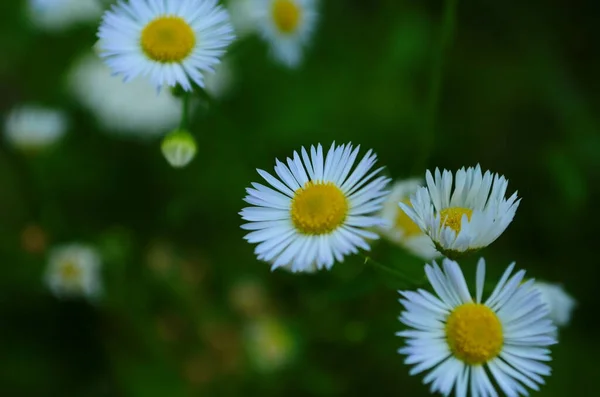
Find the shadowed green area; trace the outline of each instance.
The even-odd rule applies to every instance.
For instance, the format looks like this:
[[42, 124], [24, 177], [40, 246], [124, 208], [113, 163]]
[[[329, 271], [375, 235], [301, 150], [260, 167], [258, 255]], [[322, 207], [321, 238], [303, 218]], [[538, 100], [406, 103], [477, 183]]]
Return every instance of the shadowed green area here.
[[[321, 3], [322, 19], [303, 68], [292, 72], [273, 63], [263, 42], [252, 35], [235, 44], [230, 57], [236, 71], [232, 94], [191, 115], [190, 129], [197, 139], [198, 155], [186, 169], [171, 169], [160, 153], [160, 140], [138, 141], [102, 131], [91, 114], [70, 97], [65, 88], [65, 74], [73, 60], [95, 44], [96, 25], [83, 26], [52, 34], [36, 31], [23, 15], [24, 1], [5, 1], [0, 4], [0, 113], [6, 114], [12, 107], [29, 101], [67, 110], [72, 128], [56, 146], [30, 157], [0, 141], [0, 319], [0, 394], [10, 396], [132, 397], [227, 396], [427, 396], [421, 375], [412, 378], [396, 351], [401, 345], [397, 289], [409, 287], [390, 273], [356, 255], [330, 271], [306, 276], [270, 270], [268, 265], [257, 261], [239, 226], [245, 188], [260, 180], [255, 168], [267, 170], [303, 146], [350, 142], [375, 151], [393, 179], [424, 175], [425, 169], [480, 166], [505, 175], [523, 200], [512, 224], [496, 242], [482, 252], [488, 262], [488, 281], [495, 280], [512, 260], [530, 276], [563, 284], [579, 303], [570, 327], [560, 331], [560, 343], [553, 348], [553, 373], [537, 396], [564, 396], [577, 390], [592, 396], [598, 371], [597, 285], [600, 275], [596, 260], [600, 169], [599, 92], [600, 45], [597, 28], [600, 6], [591, 0], [575, 2], [459, 2], [453, 42], [448, 43], [436, 113], [431, 111], [431, 86], [443, 22], [443, 1], [329, 0]], [[54, 299], [42, 281], [49, 248], [73, 241], [93, 244], [102, 255], [104, 295], [99, 304]], [[248, 327], [261, 317], [257, 312], [280, 320], [290, 350], [290, 363], [278, 369], [256, 363], [256, 352], [248, 347]], [[423, 279], [422, 261], [384, 241], [375, 243], [369, 257], [412, 278]], [[255, 300], [239, 286], [250, 280], [263, 297], [254, 311], [244, 307]], [[37, 225], [46, 235], [46, 244], [31, 250], [30, 225]], [[472, 284], [477, 256], [460, 262]]]

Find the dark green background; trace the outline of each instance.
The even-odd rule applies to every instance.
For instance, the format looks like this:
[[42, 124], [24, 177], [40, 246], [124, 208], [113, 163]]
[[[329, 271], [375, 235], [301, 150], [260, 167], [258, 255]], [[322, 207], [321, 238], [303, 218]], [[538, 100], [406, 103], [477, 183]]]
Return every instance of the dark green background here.
[[[428, 158], [426, 166], [455, 169], [480, 163], [483, 168], [504, 174], [523, 199], [513, 223], [498, 241], [484, 251], [493, 278], [513, 259], [532, 276], [561, 283], [580, 301], [571, 326], [560, 333], [560, 344], [553, 348], [553, 373], [538, 396], [594, 395], [600, 366], [597, 322], [599, 269], [597, 261], [600, 142], [598, 114], [600, 78], [597, 1], [459, 1], [455, 40], [447, 54], [433, 149], [425, 154], [430, 77], [440, 38], [443, 1], [323, 0], [322, 19], [303, 68], [291, 72], [272, 63], [262, 42], [251, 36], [232, 48], [237, 81], [233, 95], [193, 120], [192, 130], [198, 141], [198, 157], [184, 170], [171, 169], [160, 155], [159, 140], [146, 143], [120, 139], [99, 130], [90, 114], [69, 98], [64, 88], [64, 74], [73, 60], [95, 42], [95, 25], [52, 35], [35, 31], [23, 17], [21, 0], [0, 2], [0, 113], [23, 102], [34, 102], [65, 108], [72, 117], [72, 128], [58, 146], [31, 158], [13, 150], [4, 139], [0, 144], [0, 392], [2, 396], [158, 396], [428, 396], [419, 376], [410, 378], [402, 357], [397, 355], [400, 306], [396, 290], [405, 286], [356, 257], [317, 275], [292, 275], [257, 261], [239, 226], [245, 186], [260, 179], [254, 168], [272, 170], [275, 158], [283, 158], [304, 145], [352, 142], [375, 150], [392, 178], [423, 175], [420, 158]], [[105, 299], [95, 307], [82, 301], [62, 302], [50, 295], [42, 281], [47, 256], [24, 251], [20, 234], [29, 223], [44, 228], [51, 246], [74, 240], [94, 244], [102, 253]], [[300, 349], [294, 363], [270, 375], [257, 372], [244, 352], [241, 331], [247, 319], [233, 308], [228, 297], [237, 282], [249, 277], [259, 281], [268, 295], [270, 311], [291, 327]], [[384, 242], [374, 245], [374, 260], [420, 276], [423, 263]], [[148, 268], [149, 249], [166, 248], [165, 271]], [[468, 279], [473, 281], [475, 257], [463, 262]], [[166, 324], [171, 333], [166, 338], [157, 324]]]

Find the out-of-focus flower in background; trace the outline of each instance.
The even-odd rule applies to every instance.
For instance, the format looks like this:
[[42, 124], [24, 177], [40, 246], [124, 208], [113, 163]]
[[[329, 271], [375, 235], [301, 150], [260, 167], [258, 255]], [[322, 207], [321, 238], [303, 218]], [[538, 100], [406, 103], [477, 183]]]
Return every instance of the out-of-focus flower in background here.
[[18, 149], [27, 152], [36, 152], [45, 148], [57, 142], [66, 132], [68, 125], [68, 119], [66, 114], [59, 110], [43, 107], [36, 105], [24, 105], [15, 108], [8, 114], [5, 120], [5, 138], [9, 144]]
[[213, 99], [223, 99], [230, 93], [233, 87], [235, 76], [232, 63], [229, 59], [225, 58], [222, 62], [215, 66], [214, 71], [206, 74], [205, 79], [205, 90]]
[[92, 112], [103, 129], [110, 132], [141, 138], [154, 138], [177, 126], [181, 115], [181, 100], [173, 96], [169, 90], [162, 90], [158, 93], [153, 85], [147, 80], [141, 77], [135, 78], [124, 84], [122, 77], [114, 76], [109, 69], [96, 54], [91, 53], [83, 56], [74, 63], [68, 75], [67, 82], [69, 91], [78, 102]]
[[191, 91], [193, 82], [203, 88], [205, 71], [211, 71], [225, 53], [226, 49], [235, 38], [228, 14], [215, 0], [198, 0], [165, 2], [153, 0], [130, 0], [126, 2], [120, 2], [105, 13], [98, 34], [100, 41], [100, 55], [113, 72], [124, 76], [126, 81], [138, 77], [148, 78], [157, 89], [165, 86], [172, 87], [179, 85], [186, 91]]
[[234, 28], [237, 37], [241, 38], [255, 32], [257, 28], [257, 22], [254, 10], [255, 0], [228, 0], [226, 3], [230, 16], [231, 22]]
[[77, 25], [99, 21], [103, 11], [101, 0], [27, 0], [27, 17], [35, 27], [41, 30], [55, 32], [62, 31]]
[[97, 299], [101, 291], [101, 277], [100, 272], [101, 260], [97, 251], [91, 246], [75, 243], [57, 247], [52, 250], [49, 255], [48, 266], [45, 277], [48, 286], [54, 295], [60, 298], [78, 297], [79, 296], [88, 298], [92, 300]]
[[568, 325], [571, 319], [572, 313], [577, 305], [577, 301], [569, 294], [565, 290], [561, 284], [555, 283], [551, 283], [540, 281], [535, 281], [533, 285], [540, 293], [542, 301], [549, 307], [550, 313], [549, 315], [551, 319], [557, 327], [563, 327]]
[[296, 357], [298, 344], [295, 337], [289, 328], [281, 319], [274, 317], [262, 317], [251, 321], [244, 327], [243, 336], [245, 349], [251, 366], [258, 372], [265, 373], [271, 373], [281, 369], [292, 363]]
[[387, 222], [377, 229], [381, 235], [391, 242], [404, 248], [413, 254], [425, 260], [433, 259], [441, 255], [435, 248], [431, 240], [409, 216], [399, 207], [398, 203], [402, 202], [410, 206], [410, 202], [409, 198], [413, 194], [423, 185], [423, 181], [419, 179], [410, 179], [398, 181], [393, 185], [381, 212], [380, 216]]
[[263, 284], [259, 280], [251, 279], [242, 279], [233, 284], [229, 291], [229, 301], [231, 306], [241, 315], [248, 318], [256, 318], [266, 314], [269, 309], [268, 306], [268, 301]]
[[21, 235], [21, 245], [24, 251], [33, 254], [41, 254], [46, 250], [48, 242], [48, 237], [46, 231], [40, 226], [36, 224], [29, 224], [22, 230]]
[[298, 67], [303, 59], [305, 49], [310, 42], [315, 31], [318, 19], [316, 0], [256, 0], [252, 11], [255, 16], [257, 25], [262, 37], [270, 44], [272, 54], [276, 60], [291, 68]]

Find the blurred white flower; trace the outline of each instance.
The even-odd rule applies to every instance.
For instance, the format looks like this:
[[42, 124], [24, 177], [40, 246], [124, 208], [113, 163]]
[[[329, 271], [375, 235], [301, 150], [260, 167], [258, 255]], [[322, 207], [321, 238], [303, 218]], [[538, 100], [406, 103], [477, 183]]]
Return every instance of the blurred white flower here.
[[45, 108], [35, 105], [25, 105], [14, 109], [7, 115], [5, 122], [5, 138], [12, 146], [25, 151], [36, 151], [44, 148], [54, 143], [62, 137], [66, 131], [68, 124], [66, 115], [61, 111], [53, 109]]
[[550, 312], [549, 316], [556, 326], [562, 327], [568, 325], [570, 321], [572, 312], [578, 303], [576, 301], [572, 296], [568, 294], [560, 284], [535, 281], [533, 285], [540, 293], [541, 298], [544, 303], [548, 305]]
[[28, 17], [34, 26], [42, 30], [51, 31], [57, 31], [64, 30], [78, 24], [90, 23], [99, 21], [103, 11], [103, 8], [99, 0], [27, 0], [27, 11]]
[[48, 286], [55, 296], [60, 298], [82, 296], [92, 299], [97, 298], [101, 292], [100, 269], [101, 261], [99, 255], [95, 249], [89, 246], [75, 243], [58, 247], [52, 250], [49, 255], [49, 261], [45, 279]]
[[230, 19], [238, 38], [254, 33], [257, 28], [256, 16], [254, 14], [255, 4], [255, 0], [229, 0], [226, 4], [230, 15]]
[[265, 373], [271, 373], [284, 367], [290, 363], [295, 357], [297, 349], [297, 343], [291, 332], [285, 324], [276, 318], [263, 317], [253, 321], [246, 325], [243, 335], [245, 348], [250, 362], [257, 371]]
[[315, 30], [318, 19], [317, 9], [315, 0], [256, 0], [253, 12], [257, 21], [258, 27], [262, 36], [271, 46], [273, 57], [289, 67], [297, 67], [302, 62], [304, 49], [309, 43]]
[[68, 87], [73, 96], [94, 114], [102, 127], [110, 131], [141, 138], [153, 138], [175, 127], [179, 122], [181, 114], [181, 100], [173, 96], [169, 90], [162, 90], [157, 94], [155, 87], [147, 80], [143, 78], [137, 78], [125, 84], [122, 78], [112, 75], [110, 69], [94, 54], [87, 54], [74, 64], [68, 76]]
[[205, 77], [205, 90], [213, 99], [222, 99], [228, 95], [232, 88], [234, 79], [234, 74], [232, 65], [230, 61], [225, 58], [221, 63], [215, 66], [215, 71], [211, 73], [207, 73]]
[[423, 185], [423, 181], [419, 179], [400, 180], [393, 185], [390, 193], [387, 198], [380, 215], [387, 223], [378, 228], [379, 232], [388, 240], [404, 248], [413, 254], [425, 260], [437, 258], [442, 255], [435, 248], [431, 240], [420, 228], [399, 206], [398, 203], [402, 202], [410, 206], [410, 196], [416, 192]]
[[175, 130], [166, 135], [162, 142], [161, 147], [163, 155], [170, 165], [175, 168], [180, 168], [184, 167], [192, 161], [195, 156], [197, 149], [196, 143], [192, 135], [187, 130]]

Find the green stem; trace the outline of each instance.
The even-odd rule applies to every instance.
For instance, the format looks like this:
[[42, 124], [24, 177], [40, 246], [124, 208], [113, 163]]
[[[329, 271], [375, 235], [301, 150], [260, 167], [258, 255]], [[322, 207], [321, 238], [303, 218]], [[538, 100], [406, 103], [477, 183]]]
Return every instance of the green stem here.
[[365, 257], [365, 264], [369, 263], [375, 267], [376, 268], [396, 277], [397, 278], [412, 285], [415, 285], [414, 281], [409, 278], [404, 274], [403, 273], [377, 262], [368, 257]]
[[423, 149], [420, 157], [416, 163], [414, 174], [422, 174], [428, 163], [429, 157], [431, 156], [434, 144], [437, 113], [439, 105], [445, 62], [445, 55], [451, 44], [454, 36], [458, 0], [446, 0], [445, 5], [440, 39], [431, 70], [427, 109], [423, 125]]
[[186, 130], [188, 129], [189, 107], [190, 96], [189, 92], [185, 92], [182, 98], [182, 114], [180, 123], [179, 128], [181, 130]]

